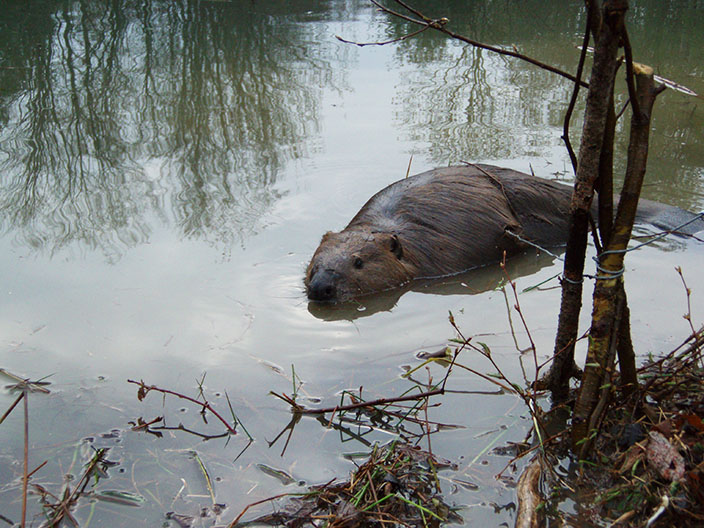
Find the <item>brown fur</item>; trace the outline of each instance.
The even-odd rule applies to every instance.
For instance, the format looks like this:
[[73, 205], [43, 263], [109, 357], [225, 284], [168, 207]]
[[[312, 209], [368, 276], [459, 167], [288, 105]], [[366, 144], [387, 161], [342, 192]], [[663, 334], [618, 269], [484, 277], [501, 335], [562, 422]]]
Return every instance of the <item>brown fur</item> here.
[[436, 169], [394, 183], [373, 196], [362, 208], [342, 232], [325, 234], [308, 267], [304, 283], [310, 300], [337, 302], [396, 287], [415, 279], [444, 276], [501, 260], [504, 251], [509, 255], [523, 251], [528, 246], [505, 232], [509, 231], [539, 244], [551, 246], [563, 243], [566, 236], [568, 212], [571, 192], [569, 187], [511, 170], [485, 165]]

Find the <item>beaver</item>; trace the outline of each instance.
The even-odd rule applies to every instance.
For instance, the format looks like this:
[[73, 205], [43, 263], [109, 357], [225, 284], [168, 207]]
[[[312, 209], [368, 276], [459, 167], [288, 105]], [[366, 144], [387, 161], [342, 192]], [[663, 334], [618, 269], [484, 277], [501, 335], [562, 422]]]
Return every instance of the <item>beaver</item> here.
[[[393, 183], [373, 196], [340, 233], [325, 233], [308, 266], [304, 282], [309, 301], [343, 302], [369, 294], [395, 288], [414, 280], [446, 276], [500, 261], [505, 254], [509, 256], [526, 251], [532, 243], [544, 247], [564, 246], [567, 235], [572, 190], [569, 186], [505, 168], [480, 164], [434, 169]], [[647, 220], [666, 229], [697, 216], [678, 208], [644, 200], [639, 209], [639, 221]], [[688, 232], [704, 229], [704, 221], [700, 217]]]

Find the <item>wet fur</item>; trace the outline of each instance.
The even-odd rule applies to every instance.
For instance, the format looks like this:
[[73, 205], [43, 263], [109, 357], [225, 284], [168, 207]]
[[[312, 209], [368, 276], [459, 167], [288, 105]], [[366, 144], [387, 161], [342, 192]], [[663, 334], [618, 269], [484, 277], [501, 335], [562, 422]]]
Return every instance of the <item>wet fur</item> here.
[[[325, 234], [307, 269], [305, 284], [311, 299], [339, 301], [395, 287], [414, 279], [448, 275], [501, 260], [504, 250], [509, 255], [523, 251], [527, 246], [505, 232], [509, 230], [542, 245], [554, 245], [564, 242], [571, 191], [568, 187], [514, 171], [486, 165], [436, 169], [396, 182], [373, 196], [362, 208], [342, 232]], [[334, 285], [335, 293], [328, 298], [310, 292], [317, 287], [316, 281]], [[355, 267], [356, 259], [362, 259], [362, 268]], [[315, 277], [320, 272], [328, 274], [324, 279]], [[394, 252], [394, 239], [399, 248]]]
[[[338, 302], [397, 287], [416, 279], [444, 276], [500, 261], [505, 251], [508, 256], [525, 251], [530, 246], [512, 234], [544, 247], [564, 246], [568, 229], [571, 187], [508, 169], [485, 165], [439, 168], [390, 184], [373, 196], [341, 232], [325, 234], [308, 267], [304, 281], [309, 299], [319, 301]], [[685, 210], [641, 199], [636, 220], [663, 229], [671, 229], [693, 219], [692, 224], [678, 231], [689, 235], [704, 230], [704, 220]]]

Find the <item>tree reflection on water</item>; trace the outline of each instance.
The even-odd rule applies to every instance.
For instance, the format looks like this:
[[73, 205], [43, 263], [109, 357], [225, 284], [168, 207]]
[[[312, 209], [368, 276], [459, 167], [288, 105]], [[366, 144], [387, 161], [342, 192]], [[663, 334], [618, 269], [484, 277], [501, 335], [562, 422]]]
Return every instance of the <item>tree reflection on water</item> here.
[[[118, 258], [125, 249], [148, 239], [156, 220], [177, 225], [184, 236], [227, 244], [244, 237], [256, 228], [257, 220], [278, 197], [272, 186], [284, 162], [308, 153], [319, 130], [319, 108], [322, 90], [332, 83], [331, 50], [323, 44], [320, 25], [296, 23], [297, 14], [326, 9], [315, 2], [268, 6], [266, 14], [249, 3], [210, 3], [191, 1], [81, 1], [67, 3], [35, 2], [29, 10], [24, 2], [9, 2], [0, 15], [1, 120], [0, 145], [0, 221], [4, 232], [14, 231], [19, 243], [51, 252], [76, 242], [90, 248], [98, 248], [111, 260]], [[314, 41], [316, 54], [306, 51]]]

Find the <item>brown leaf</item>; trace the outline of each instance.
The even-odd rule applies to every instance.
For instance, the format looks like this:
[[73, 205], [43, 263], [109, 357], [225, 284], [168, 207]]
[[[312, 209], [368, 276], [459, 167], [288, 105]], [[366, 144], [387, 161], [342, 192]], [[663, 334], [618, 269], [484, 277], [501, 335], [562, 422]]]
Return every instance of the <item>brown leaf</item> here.
[[704, 423], [698, 415], [694, 414], [687, 414], [682, 416], [689, 425], [701, 432], [704, 431]]
[[654, 427], [655, 430], [660, 432], [666, 437], [670, 437], [672, 434], [673, 425], [670, 420], [666, 420], [656, 424]]
[[700, 470], [694, 470], [687, 473], [688, 486], [693, 497], [700, 503], [704, 502], [704, 476]]

